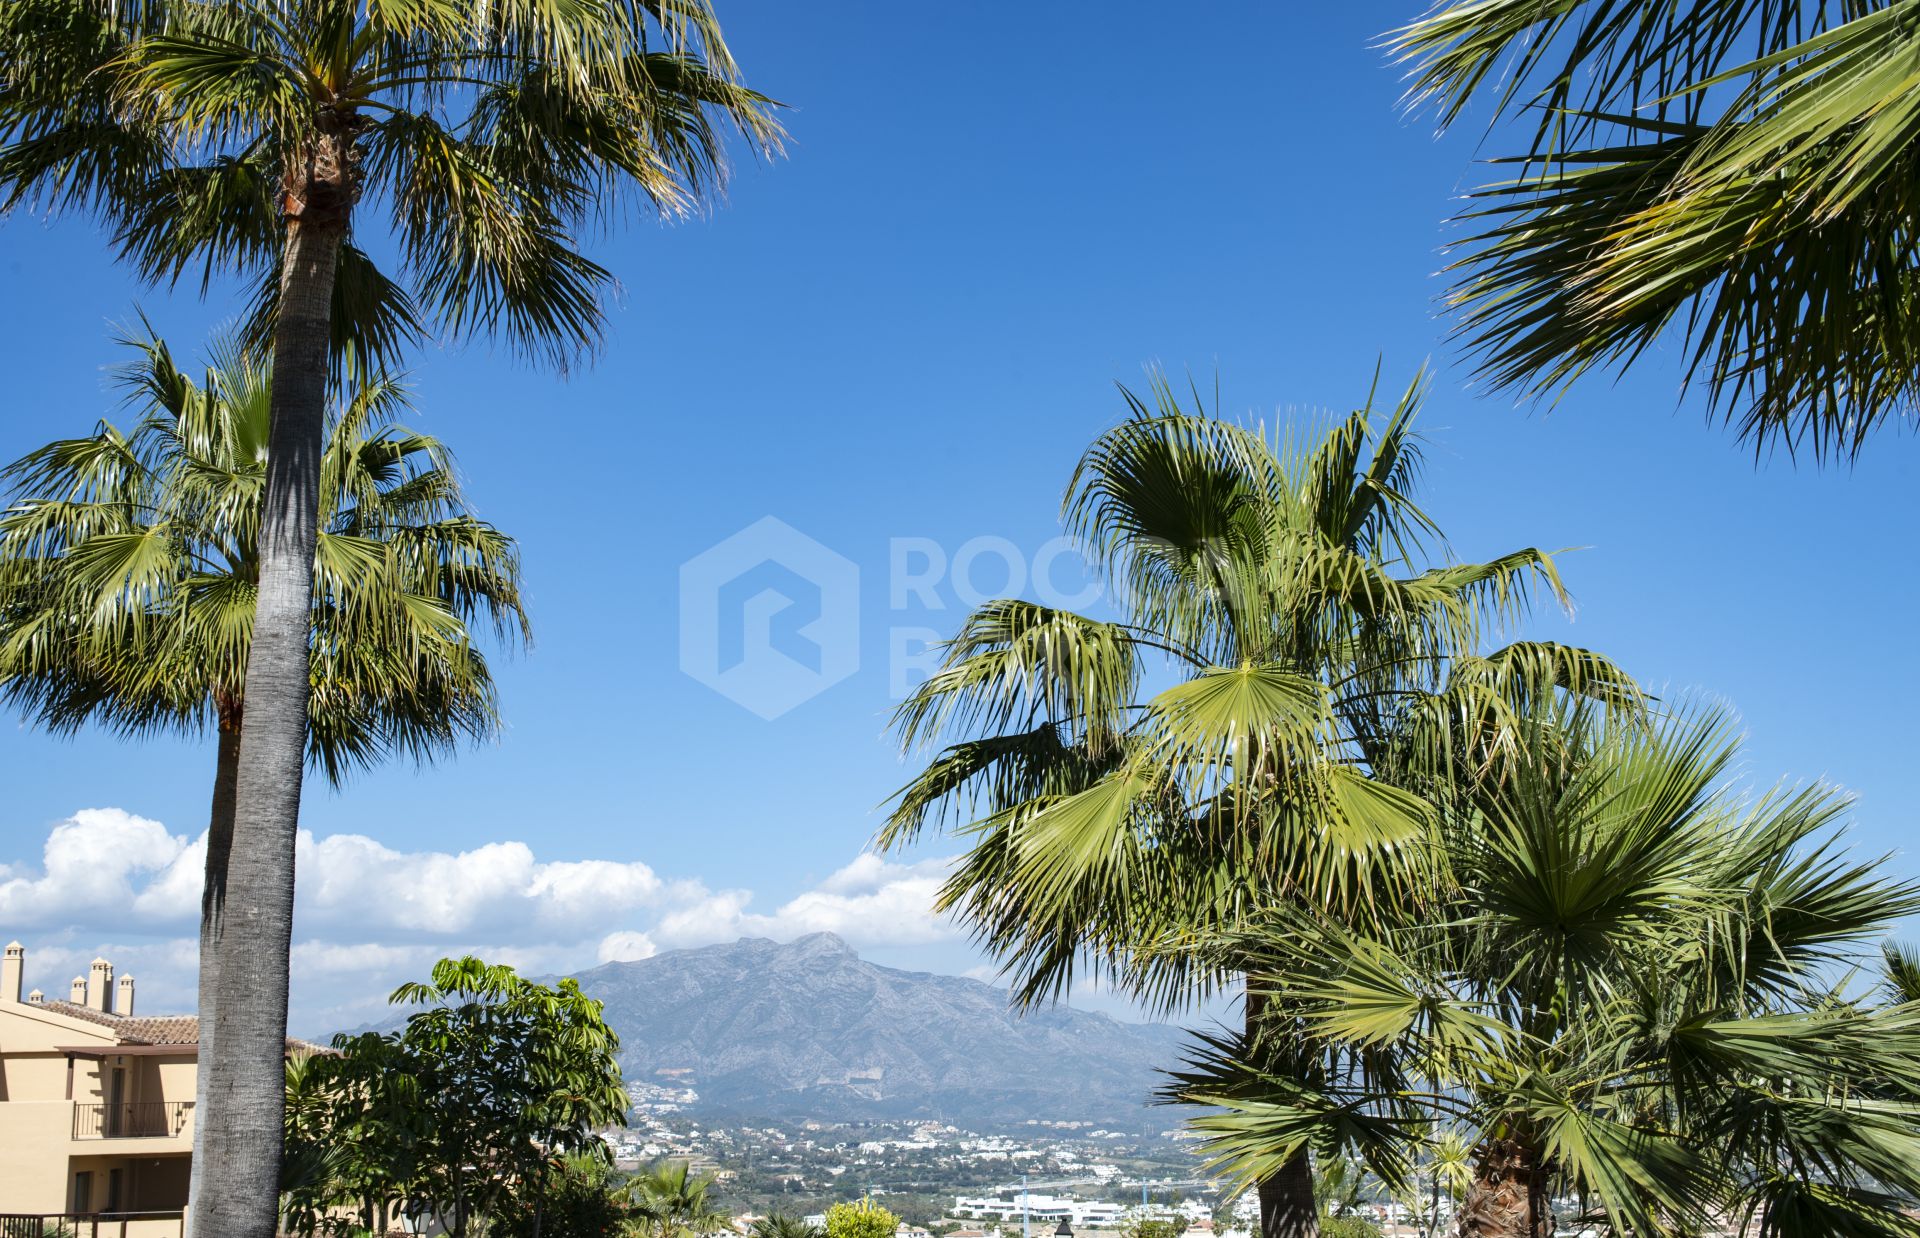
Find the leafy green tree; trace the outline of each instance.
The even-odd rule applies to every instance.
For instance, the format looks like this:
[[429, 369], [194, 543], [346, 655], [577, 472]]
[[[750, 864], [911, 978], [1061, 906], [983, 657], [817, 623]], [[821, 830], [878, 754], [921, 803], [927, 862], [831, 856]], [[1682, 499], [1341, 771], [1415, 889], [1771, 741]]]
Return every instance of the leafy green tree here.
[[827, 1210], [825, 1228], [826, 1238], [893, 1238], [900, 1224], [896, 1215], [869, 1199], [837, 1203]]
[[344, 1207], [353, 1210], [367, 1227], [378, 1230], [397, 1214], [429, 1217], [447, 1233], [465, 1238], [501, 1223], [539, 1225], [549, 1203], [585, 1209], [589, 1188], [608, 1187], [609, 1152], [597, 1129], [623, 1124], [629, 1104], [617, 1066], [618, 1038], [604, 1021], [601, 1003], [585, 997], [571, 978], [548, 987], [518, 977], [511, 968], [467, 957], [437, 962], [429, 982], [403, 985], [392, 996], [393, 1003], [419, 1007], [398, 1032], [335, 1037], [333, 1053], [312, 1057], [288, 1072], [286, 1144], [290, 1163], [309, 1162], [322, 1169], [290, 1184], [291, 1216], [317, 1220]]
[[1879, 424], [1912, 416], [1920, 389], [1920, 321], [1913, 294], [1920, 258], [1910, 239], [1920, 164], [1920, 88], [1909, 68], [1920, 51], [1920, 33], [1908, 2], [1801, 0], [1448, 0], [1393, 36], [1396, 49], [1414, 65], [1413, 94], [1451, 123], [1478, 100], [1493, 120], [1531, 108], [1539, 119], [1528, 149], [1499, 157], [1512, 174], [1482, 189], [1464, 219], [1472, 231], [1451, 297], [1486, 376], [1509, 388], [1550, 392], [1591, 368], [1630, 364], [1666, 332], [1680, 333], [1691, 379], [1705, 386], [1713, 407], [1752, 441], [1851, 456]]
[[[518, 1196], [539, 1198], [559, 1157], [608, 1154], [598, 1128], [624, 1124], [630, 1105], [617, 1064], [618, 1037], [604, 1020], [602, 1003], [586, 997], [572, 978], [547, 987], [519, 977], [512, 968], [467, 957], [437, 962], [428, 982], [404, 984], [391, 996], [395, 1004], [420, 1006], [393, 1040], [368, 1047], [377, 1061], [397, 1047], [415, 1093], [416, 1118], [426, 1135], [411, 1193], [454, 1238], [464, 1238], [476, 1224]], [[350, 1056], [361, 1051], [356, 1041], [341, 1044]]]
[[[432, 326], [453, 337], [498, 334], [526, 352], [563, 362], [598, 343], [610, 273], [583, 254], [577, 235], [637, 202], [671, 214], [695, 208], [722, 179], [727, 129], [768, 150], [781, 136], [768, 100], [743, 85], [706, 0], [541, 0], [478, 6], [453, 0], [13, 0], [0, 7], [0, 204], [87, 210], [105, 223], [126, 263], [157, 282], [235, 274], [258, 284], [254, 323], [275, 358], [258, 572], [236, 801], [236, 848], [208, 921], [218, 1000], [203, 1006], [202, 1074], [209, 1079], [191, 1216], [196, 1238], [271, 1238], [279, 1152], [293, 853], [305, 750], [312, 600], [328, 377], [339, 340], [352, 340], [360, 357], [385, 358]], [[222, 907], [247, 907], [247, 922], [230, 933]], [[379, 271], [368, 253], [391, 250], [399, 266]]]
[[624, 1184], [623, 1190], [641, 1230], [650, 1238], [699, 1238], [725, 1227], [728, 1217], [708, 1196], [714, 1180], [710, 1175], [692, 1175], [689, 1163], [683, 1161], [668, 1161], [659, 1164]]
[[[942, 667], [902, 704], [895, 721], [906, 747], [946, 744], [898, 798], [879, 841], [900, 847], [929, 827], [949, 826], [975, 840], [938, 900], [967, 919], [1013, 975], [1018, 998], [1030, 1004], [1060, 995], [1084, 960], [1151, 1005], [1174, 1011], [1234, 983], [1250, 969], [1242, 960], [1160, 947], [1237, 924], [1250, 906], [1280, 895], [1330, 909], [1363, 912], [1434, 822], [1422, 798], [1368, 775], [1402, 714], [1449, 682], [1449, 706], [1498, 720], [1512, 683], [1542, 679], [1632, 697], [1633, 686], [1602, 660], [1581, 651], [1533, 643], [1479, 655], [1480, 633], [1523, 610], [1534, 585], [1561, 590], [1551, 556], [1529, 548], [1480, 564], [1434, 563], [1438, 529], [1412, 498], [1420, 451], [1413, 433], [1420, 380], [1383, 419], [1368, 405], [1309, 442], [1280, 444], [1263, 431], [1184, 409], [1162, 379], [1148, 402], [1123, 391], [1132, 416], [1089, 448], [1067, 491], [1065, 521], [1113, 588], [1118, 620], [1106, 621], [1010, 599], [976, 609], [950, 644]], [[1259, 1179], [1264, 1238], [1310, 1236], [1317, 1222], [1310, 1155], [1305, 1146]], [[1325, 1073], [1317, 1046], [1305, 1045], [1288, 1070], [1303, 1081]], [[1264, 986], [1252, 985], [1244, 1008], [1249, 1034], [1266, 1022]]]
[[1188, 1079], [1187, 1098], [1221, 1107], [1198, 1121], [1229, 1171], [1252, 1178], [1290, 1155], [1337, 1110], [1397, 1192], [1422, 1143], [1452, 1132], [1475, 1150], [1458, 1222], [1462, 1238], [1532, 1238], [1554, 1232], [1549, 1200], [1561, 1192], [1593, 1200], [1608, 1233], [1700, 1233], [1719, 1217], [1779, 1238], [1914, 1235], [1920, 1228], [1898, 1205], [1920, 1190], [1920, 1008], [1847, 990], [1847, 970], [1901, 917], [1920, 909], [1920, 883], [1896, 881], [1838, 851], [1833, 831], [1846, 802], [1820, 787], [1747, 798], [1726, 783], [1739, 749], [1728, 721], [1710, 712], [1673, 716], [1648, 727], [1605, 720], [1593, 707], [1557, 701], [1531, 719], [1508, 757], [1445, 804], [1432, 892], [1363, 929], [1286, 904], [1228, 952], [1264, 951], [1262, 973], [1289, 1015], [1355, 1067], [1312, 1093], [1247, 1053], [1215, 1054]]
[[289, 1060], [287, 1072], [285, 1152], [282, 1177], [284, 1223], [288, 1232], [302, 1235], [335, 1230], [345, 1225], [383, 1236], [415, 1190], [432, 1143], [428, 1109], [421, 1105], [413, 1061], [398, 1038], [367, 1035], [345, 1042], [337, 1053]]

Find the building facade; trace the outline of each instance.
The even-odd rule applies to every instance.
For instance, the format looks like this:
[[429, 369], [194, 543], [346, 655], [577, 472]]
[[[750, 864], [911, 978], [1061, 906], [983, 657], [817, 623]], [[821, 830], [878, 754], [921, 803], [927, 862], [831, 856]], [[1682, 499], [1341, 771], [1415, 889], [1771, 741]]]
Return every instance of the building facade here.
[[1066, 1221], [1075, 1228], [1109, 1228], [1118, 1226], [1128, 1215], [1128, 1208], [1116, 1203], [1025, 1192], [1014, 1188], [1007, 1188], [992, 1196], [957, 1196], [951, 1215], [961, 1219], [994, 1220], [1005, 1222], [1027, 1222], [1030, 1227], [1050, 1229], [1061, 1221]]
[[64, 999], [48, 999], [38, 990], [23, 994], [27, 952], [14, 941], [0, 961], [0, 1217], [28, 1215], [108, 1219], [129, 1238], [171, 1238], [183, 1232], [189, 1181], [197, 1075], [198, 1021], [193, 1016], [139, 1017], [136, 1013], [133, 977], [115, 979], [111, 963], [97, 958], [86, 976], [74, 978]]

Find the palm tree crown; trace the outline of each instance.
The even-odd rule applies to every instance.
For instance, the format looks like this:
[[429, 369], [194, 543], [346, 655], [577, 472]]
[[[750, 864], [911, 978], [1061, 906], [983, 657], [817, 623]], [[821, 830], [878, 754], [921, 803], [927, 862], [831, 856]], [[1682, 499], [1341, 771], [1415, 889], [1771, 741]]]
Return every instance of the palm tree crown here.
[[[179, 370], [163, 341], [127, 340], [138, 359], [120, 371], [119, 384], [142, 416], [130, 433], [104, 421], [90, 437], [52, 442], [0, 472], [13, 495], [0, 520], [0, 696], [51, 729], [69, 730], [93, 721], [128, 732], [214, 727], [236, 733], [245, 710], [244, 683], [259, 565], [257, 541], [266, 467], [270, 366], [230, 341], [220, 345], [199, 382]], [[313, 593], [309, 757], [333, 779], [395, 753], [424, 758], [493, 734], [498, 724], [496, 689], [473, 628], [521, 642], [530, 634], [520, 595], [518, 555], [511, 539], [467, 512], [445, 445], [399, 424], [407, 393], [394, 379], [363, 377], [350, 365], [334, 404], [322, 468], [321, 527]]]
[[662, 1163], [624, 1183], [621, 1191], [632, 1207], [641, 1231], [650, 1238], [701, 1238], [724, 1228], [729, 1214], [717, 1207], [708, 1194], [714, 1180], [708, 1176], [693, 1176], [686, 1161]]
[[[1480, 657], [1474, 642], [1487, 622], [1519, 612], [1536, 580], [1561, 595], [1551, 556], [1529, 548], [1480, 564], [1426, 564], [1426, 549], [1439, 532], [1410, 497], [1418, 465], [1418, 380], [1386, 418], [1365, 407], [1304, 448], [1282, 447], [1261, 431], [1181, 410], [1171, 389], [1156, 381], [1152, 406], [1128, 394], [1132, 417], [1096, 442], [1083, 459], [1065, 501], [1068, 522], [1113, 586], [1122, 620], [1103, 621], [1015, 600], [992, 601], [966, 619], [943, 664], [898, 710], [897, 726], [907, 745], [953, 739], [900, 794], [880, 841], [904, 846], [928, 826], [957, 821], [977, 842], [942, 894], [1010, 964], [1028, 1001], [1047, 997], [1068, 983], [1082, 949], [1116, 963], [1152, 937], [1152, 925], [1225, 914], [1252, 890], [1286, 888], [1329, 895], [1363, 875], [1355, 867], [1426, 831], [1429, 813], [1421, 799], [1366, 775], [1401, 712], [1430, 698], [1449, 669], [1462, 708], [1472, 685], [1487, 694], [1539, 662], [1566, 681], [1601, 680], [1628, 694], [1632, 686], [1598, 658], [1550, 645], [1521, 645]], [[1133, 981], [1175, 1003], [1192, 995], [1178, 966], [1158, 956]], [[1163, 666], [1174, 682], [1150, 691]]]
[[1725, 780], [1739, 748], [1725, 719], [1707, 711], [1647, 723], [1559, 700], [1527, 718], [1509, 755], [1446, 797], [1429, 888], [1369, 924], [1335, 920], [1295, 904], [1277, 905], [1242, 937], [1213, 944], [1237, 959], [1252, 955], [1273, 1002], [1346, 1068], [1311, 1091], [1270, 1065], [1265, 1044], [1211, 1042], [1179, 1094], [1219, 1109], [1198, 1120], [1224, 1164], [1251, 1177], [1337, 1126], [1391, 1182], [1405, 1178], [1414, 1148], [1464, 1135], [1478, 1160], [1461, 1212], [1461, 1235], [1515, 1238], [1551, 1231], [1550, 1199], [1586, 1195], [1620, 1233], [1690, 1232], [1728, 1215], [1772, 1236], [1913, 1234], [1894, 1199], [1920, 1188], [1920, 1008], [1881, 1004], [1849, 978], [1891, 922], [1920, 908], [1920, 885], [1889, 880], [1836, 850], [1833, 829], [1846, 803], [1822, 787], [1743, 798]]
[[[0, 202], [92, 210], [110, 224], [123, 257], [151, 280], [234, 273], [259, 281], [252, 320], [257, 340], [271, 336], [282, 291], [282, 256], [289, 223], [345, 231], [332, 298], [335, 337], [356, 341], [363, 357], [382, 357], [436, 321], [456, 336], [497, 331], [524, 348], [561, 357], [595, 342], [610, 273], [581, 254], [575, 235], [598, 220], [615, 219], [633, 196], [668, 214], [691, 210], [723, 180], [726, 127], [771, 150], [781, 135], [768, 100], [742, 85], [712, 12], [699, 0], [603, 0], [490, 4], [364, 0], [16, 0], [0, 12], [0, 46], [9, 68], [0, 111]], [[369, 247], [362, 202], [384, 217], [391, 243]]]

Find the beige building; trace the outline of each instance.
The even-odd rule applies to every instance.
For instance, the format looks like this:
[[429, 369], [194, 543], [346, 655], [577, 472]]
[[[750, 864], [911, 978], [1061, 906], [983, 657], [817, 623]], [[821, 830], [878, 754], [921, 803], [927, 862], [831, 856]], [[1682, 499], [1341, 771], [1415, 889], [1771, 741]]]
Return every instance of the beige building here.
[[[183, 1232], [189, 1182], [197, 1075], [198, 1019], [191, 1015], [145, 1017], [136, 1013], [134, 977], [115, 976], [110, 962], [96, 958], [87, 975], [73, 977], [63, 1000], [47, 998], [37, 989], [25, 994], [26, 951], [13, 941], [0, 961], [0, 1224], [18, 1215], [86, 1217], [78, 1232], [123, 1238], [174, 1238]], [[315, 1046], [289, 1041], [291, 1051], [312, 1051]]]

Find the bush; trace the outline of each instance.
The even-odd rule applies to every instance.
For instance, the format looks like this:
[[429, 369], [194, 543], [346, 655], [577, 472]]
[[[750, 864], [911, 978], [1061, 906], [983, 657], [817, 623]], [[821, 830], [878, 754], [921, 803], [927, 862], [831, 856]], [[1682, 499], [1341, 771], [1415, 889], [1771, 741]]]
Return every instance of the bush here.
[[623, 1201], [603, 1170], [583, 1159], [567, 1163], [550, 1181], [538, 1205], [530, 1198], [517, 1198], [496, 1213], [487, 1231], [491, 1238], [610, 1238], [626, 1233], [632, 1209]]
[[1188, 1220], [1182, 1215], [1173, 1220], [1147, 1219], [1136, 1219], [1126, 1226], [1123, 1232], [1123, 1238], [1179, 1238], [1188, 1229]]
[[1359, 1217], [1333, 1217], [1322, 1220], [1319, 1228], [1320, 1238], [1381, 1238], [1381, 1230], [1371, 1222]]
[[854, 1203], [835, 1204], [826, 1214], [826, 1238], [893, 1238], [900, 1222], [894, 1214], [868, 1199]]

